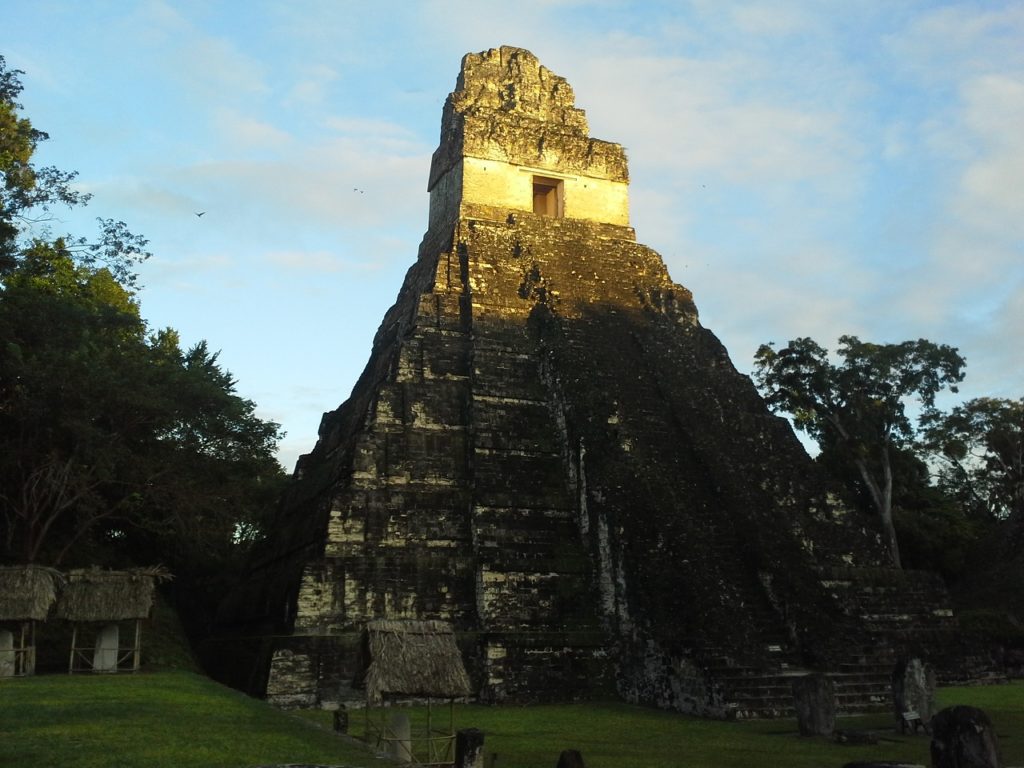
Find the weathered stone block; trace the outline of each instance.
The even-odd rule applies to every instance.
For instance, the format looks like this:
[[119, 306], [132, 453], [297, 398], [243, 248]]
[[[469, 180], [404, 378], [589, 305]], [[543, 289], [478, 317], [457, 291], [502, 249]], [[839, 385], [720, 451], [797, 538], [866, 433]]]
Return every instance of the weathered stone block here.
[[995, 730], [987, 715], [980, 709], [967, 706], [955, 706], [943, 710], [936, 714], [932, 720], [931, 760], [933, 768], [1001, 768], [1002, 764]]
[[454, 768], [484, 768], [484, 746], [485, 736], [483, 732], [477, 729], [460, 729], [456, 734]]
[[914, 729], [921, 727], [927, 728], [936, 710], [935, 696], [936, 682], [934, 670], [918, 658], [900, 659], [894, 670], [892, 681], [893, 702], [897, 721], [900, 725], [901, 730]]
[[834, 686], [831, 680], [825, 675], [819, 673], [793, 678], [792, 687], [799, 731], [802, 736], [831, 736], [835, 729], [836, 708]]

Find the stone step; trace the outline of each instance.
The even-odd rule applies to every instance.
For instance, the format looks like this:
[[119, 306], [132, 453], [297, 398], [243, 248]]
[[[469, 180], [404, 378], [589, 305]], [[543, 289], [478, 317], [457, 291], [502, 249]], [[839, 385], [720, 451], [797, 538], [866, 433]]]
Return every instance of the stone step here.
[[887, 693], [890, 689], [890, 683], [887, 681], [874, 681], [846, 682], [840, 685], [834, 681], [837, 695], [842, 695], [875, 694], [881, 691]]
[[[722, 688], [723, 696], [734, 708], [736, 717], [743, 719], [755, 718], [790, 717], [795, 714], [792, 691], [793, 678], [810, 673], [807, 669], [795, 667], [787, 671], [777, 670], [768, 673], [751, 667], [726, 667], [712, 670], [712, 674]], [[888, 666], [876, 665], [862, 669], [852, 663], [847, 663], [843, 672], [830, 673], [835, 689], [837, 711], [843, 714], [868, 713], [888, 710], [891, 692], [890, 671]]]

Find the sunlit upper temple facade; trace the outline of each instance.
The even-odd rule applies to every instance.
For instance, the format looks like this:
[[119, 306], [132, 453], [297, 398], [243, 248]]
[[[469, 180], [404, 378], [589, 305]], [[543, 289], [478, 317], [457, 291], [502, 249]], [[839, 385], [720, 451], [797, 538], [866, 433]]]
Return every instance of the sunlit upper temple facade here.
[[[430, 196], [430, 230], [461, 217], [494, 215], [497, 219], [518, 211], [552, 217], [584, 220], [629, 227], [628, 174], [625, 152], [619, 144], [590, 138], [585, 112], [575, 107], [573, 90], [567, 82], [542, 66], [523, 70], [524, 78], [538, 80], [521, 89], [492, 87], [511, 56], [523, 57], [520, 49], [502, 48], [466, 56], [458, 83], [444, 110], [440, 145], [433, 155], [428, 185]], [[503, 113], [500, 121], [494, 119], [495, 112]]]

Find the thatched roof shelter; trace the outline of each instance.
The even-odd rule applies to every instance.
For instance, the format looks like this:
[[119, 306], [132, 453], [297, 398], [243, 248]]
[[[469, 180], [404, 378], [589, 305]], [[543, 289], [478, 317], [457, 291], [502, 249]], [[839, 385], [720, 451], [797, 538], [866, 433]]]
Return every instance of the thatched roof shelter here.
[[470, 682], [450, 624], [442, 621], [388, 620], [377, 620], [366, 623], [362, 646], [361, 672], [369, 703], [380, 703], [385, 695], [424, 696], [442, 698], [455, 698], [470, 695]]
[[93, 568], [69, 571], [67, 582], [58, 599], [56, 609], [57, 617], [75, 622], [116, 621], [147, 618], [152, 608], [154, 591], [156, 582], [170, 578], [170, 574], [162, 568], [153, 568], [111, 571]]
[[46, 619], [56, 600], [58, 588], [63, 581], [63, 576], [57, 571], [47, 567], [32, 565], [0, 567], [0, 621], [42, 621]]

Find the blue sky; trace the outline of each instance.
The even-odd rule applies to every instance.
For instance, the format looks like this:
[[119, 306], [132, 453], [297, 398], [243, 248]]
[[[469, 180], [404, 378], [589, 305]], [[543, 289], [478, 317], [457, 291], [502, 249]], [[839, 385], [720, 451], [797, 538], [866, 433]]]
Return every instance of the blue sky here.
[[662, 253], [675, 280], [693, 290], [703, 323], [721, 337], [739, 370], [748, 372], [757, 345], [807, 335], [830, 347], [843, 332], [881, 343], [924, 338], [957, 346], [969, 361], [962, 396], [1024, 396], [1024, 3], [805, 0], [638, 2], [549, 0], [422, 2], [4, 1], [0, 51], [23, 75], [25, 113], [52, 138], [40, 148], [39, 162], [80, 171], [79, 184], [95, 197], [86, 211], [61, 213], [56, 229], [88, 233], [96, 216], [119, 218], [150, 238], [155, 256], [142, 268], [142, 309], [152, 327], [175, 326], [187, 344], [206, 338], [263, 415], [285, 425], [280, 458], [287, 468], [315, 443], [320, 416], [346, 399], [369, 354], [373, 333], [397, 293], [426, 226], [429, 158], [438, 141], [441, 106], [455, 82], [462, 54], [507, 44], [528, 48], [573, 86], [595, 137], [624, 144], [631, 160], [631, 217], [639, 240]]

